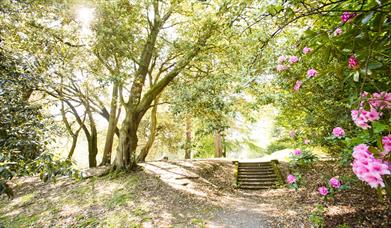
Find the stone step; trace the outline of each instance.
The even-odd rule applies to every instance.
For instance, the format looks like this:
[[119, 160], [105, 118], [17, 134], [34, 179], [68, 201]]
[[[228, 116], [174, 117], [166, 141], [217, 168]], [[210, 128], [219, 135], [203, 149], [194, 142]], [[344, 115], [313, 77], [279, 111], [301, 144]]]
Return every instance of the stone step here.
[[272, 164], [270, 163], [258, 164], [260, 163], [239, 163], [238, 167], [272, 167]]
[[275, 174], [274, 170], [240, 170], [239, 169], [238, 174], [250, 174], [248, 173], [261, 175], [266, 174]]
[[246, 187], [250, 186], [267, 187], [272, 187], [276, 186], [277, 183], [275, 182], [238, 182], [239, 186], [241, 187], [248, 186]]
[[236, 177], [239, 179], [237, 180], [248, 179], [277, 179], [277, 176], [273, 175], [275, 176], [260, 176], [248, 175], [246, 176], [240, 176]]
[[275, 179], [242, 179], [237, 181], [239, 182], [237, 183], [248, 183], [246, 182], [251, 183], [275, 183], [278, 181]]
[[266, 190], [275, 188], [275, 186], [269, 186], [271, 187], [267, 186], [240, 186], [241, 189], [254, 190]]
[[268, 181], [277, 181], [277, 178], [275, 177], [250, 177], [252, 178], [246, 177], [239, 177], [238, 180], [239, 181], [257, 182]]
[[258, 169], [250, 169], [244, 168], [246, 169], [238, 169], [239, 172], [274, 172], [274, 170], [272, 169], [256, 168]]

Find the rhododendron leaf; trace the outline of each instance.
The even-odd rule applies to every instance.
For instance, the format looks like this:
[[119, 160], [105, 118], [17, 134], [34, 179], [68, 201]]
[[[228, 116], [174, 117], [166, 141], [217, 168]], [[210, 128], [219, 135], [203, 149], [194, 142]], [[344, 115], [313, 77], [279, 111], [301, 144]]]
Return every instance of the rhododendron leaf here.
[[350, 186], [346, 185], [341, 185], [342, 186], [338, 189], [340, 190], [346, 190], [350, 189]]
[[373, 130], [375, 134], [378, 134], [382, 132], [388, 128], [388, 126], [380, 122], [377, 121], [372, 123]]
[[368, 65], [368, 69], [374, 70], [372, 69], [378, 69], [382, 67], [384, 65], [381, 63], [369, 63]]

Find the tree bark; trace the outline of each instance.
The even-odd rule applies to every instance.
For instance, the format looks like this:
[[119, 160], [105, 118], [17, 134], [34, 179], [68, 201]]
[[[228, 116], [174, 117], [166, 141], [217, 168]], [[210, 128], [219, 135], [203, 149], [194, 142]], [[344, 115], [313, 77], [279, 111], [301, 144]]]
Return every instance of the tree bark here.
[[68, 154], [67, 159], [72, 159], [72, 157], [76, 148], [78, 137], [78, 133], [77, 135], [73, 135], [72, 138], [72, 144]]
[[140, 153], [137, 159], [137, 162], [145, 162], [145, 160], [151, 148], [152, 147], [156, 137], [157, 125], [157, 112], [158, 106], [159, 96], [155, 99], [151, 113], [151, 125], [150, 134], [147, 141], [145, 146], [142, 148]]
[[[72, 145], [68, 153], [67, 159], [71, 159], [74, 153], [76, 147], [79, 134], [80, 131], [82, 127], [80, 125], [79, 129], [74, 132], [73, 131], [71, 125], [68, 120], [66, 116], [64, 101], [61, 101], [61, 113], [64, 125], [65, 125], [66, 129], [71, 136], [72, 138]], [[86, 119], [83, 119], [82, 123], [84, 124], [84, 120]]]
[[192, 126], [191, 119], [192, 118], [188, 117], [186, 119], [186, 133], [185, 150], [185, 159], [191, 159], [191, 144]]
[[119, 143], [114, 163], [114, 167], [117, 169], [125, 169], [134, 170], [137, 168], [136, 159], [136, 155], [135, 157], [138, 142], [137, 131], [140, 121], [139, 115], [135, 112], [129, 111], [126, 116], [122, 124], [122, 129], [121, 127], [120, 134]]
[[221, 133], [216, 130], [214, 134], [214, 139], [215, 153], [215, 157], [217, 158], [222, 157], [222, 140]]
[[111, 157], [114, 138], [116, 127], [117, 129], [117, 120], [116, 115], [117, 117], [118, 99], [118, 92], [119, 88], [117, 83], [114, 83], [112, 93], [110, 108], [109, 123], [107, 131], [105, 145], [103, 153], [102, 161], [100, 165], [106, 165], [111, 163]]

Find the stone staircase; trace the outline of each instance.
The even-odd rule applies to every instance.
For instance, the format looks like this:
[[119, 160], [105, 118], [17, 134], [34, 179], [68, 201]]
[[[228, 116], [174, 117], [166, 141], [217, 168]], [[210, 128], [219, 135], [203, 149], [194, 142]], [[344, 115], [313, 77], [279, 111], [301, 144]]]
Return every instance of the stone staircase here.
[[[245, 189], [266, 189], [275, 188], [279, 181], [279, 171], [278, 167], [271, 162], [236, 162], [237, 167], [236, 184], [238, 188]], [[277, 164], [279, 163], [274, 163]]]

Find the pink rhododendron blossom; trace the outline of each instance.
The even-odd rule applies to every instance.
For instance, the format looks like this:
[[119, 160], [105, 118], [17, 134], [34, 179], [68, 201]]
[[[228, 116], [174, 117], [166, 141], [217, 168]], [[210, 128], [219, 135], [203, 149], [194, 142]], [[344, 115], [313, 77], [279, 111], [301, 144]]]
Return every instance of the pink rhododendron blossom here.
[[323, 186], [322, 186], [318, 188], [319, 193], [323, 196], [326, 196], [328, 194], [328, 190], [327, 187]]
[[329, 184], [334, 188], [340, 188], [341, 186], [341, 182], [336, 178], [334, 177], [329, 180]]
[[369, 121], [375, 121], [380, 119], [379, 113], [375, 110], [377, 109], [371, 108], [371, 111], [366, 113], [366, 117], [368, 120]]
[[293, 175], [289, 174], [287, 177], [287, 182], [290, 184], [292, 184], [296, 182], [296, 177]]
[[287, 60], [287, 57], [282, 55], [283, 56], [279, 56], [278, 59], [278, 63], [282, 63]]
[[338, 27], [334, 32], [335, 37], [336, 36], [340, 36], [338, 35], [342, 34], [342, 29]]
[[348, 61], [348, 65], [349, 69], [355, 70], [359, 69], [360, 65], [359, 67], [359, 63], [357, 59], [354, 55], [353, 55], [349, 57]]
[[363, 98], [368, 96], [369, 93], [365, 91], [364, 90], [361, 94], [361, 98], [362, 96]]
[[390, 168], [391, 168], [389, 163], [384, 161], [380, 159], [375, 158], [369, 150], [368, 145], [364, 144], [359, 144], [353, 148], [353, 153], [352, 155], [354, 159], [352, 165], [353, 171], [357, 177], [361, 180], [366, 182], [373, 188], [384, 187], [384, 183], [381, 175], [391, 175]]
[[355, 17], [357, 15], [354, 13], [349, 12], [345, 12], [341, 15], [341, 19], [343, 23], [345, 23], [349, 21]]
[[351, 113], [352, 119], [356, 125], [362, 128], [362, 129], [366, 129], [371, 128], [367, 121], [369, 121], [367, 117], [368, 116], [368, 112], [362, 108], [358, 109], [360, 110], [352, 110]]
[[302, 154], [302, 153], [301, 149], [295, 149], [294, 151], [294, 155], [298, 156]]
[[308, 47], [304, 47], [303, 49], [303, 53], [306, 54], [310, 53], [312, 50], [312, 49]]
[[370, 173], [365, 173], [363, 179], [373, 188], [383, 187], [385, 186], [383, 180], [381, 176], [374, 173], [368, 172]]
[[289, 62], [292, 64], [297, 63], [299, 60], [300, 59], [296, 56], [292, 56], [289, 58]]
[[294, 86], [294, 91], [298, 91], [300, 88], [302, 84], [302, 81], [298, 80], [297, 80]]
[[296, 136], [296, 132], [293, 130], [291, 130], [289, 134], [291, 136], [289, 137], [295, 138]]
[[308, 70], [307, 73], [307, 77], [310, 78], [311, 78], [317, 75], [318, 72], [314, 69], [312, 68]]
[[337, 127], [333, 129], [333, 134], [335, 137], [340, 138], [345, 136], [345, 132], [341, 127]]
[[284, 71], [288, 69], [288, 67], [284, 65], [278, 65], [277, 64], [276, 69], [278, 72]]
[[391, 134], [387, 135], [389, 136], [385, 136], [382, 138], [383, 150], [384, 148], [384, 153], [387, 154], [391, 151]]
[[391, 109], [391, 93], [383, 92], [379, 93], [373, 93], [371, 98], [368, 99], [368, 102], [372, 107], [377, 108], [381, 110], [386, 109]]

